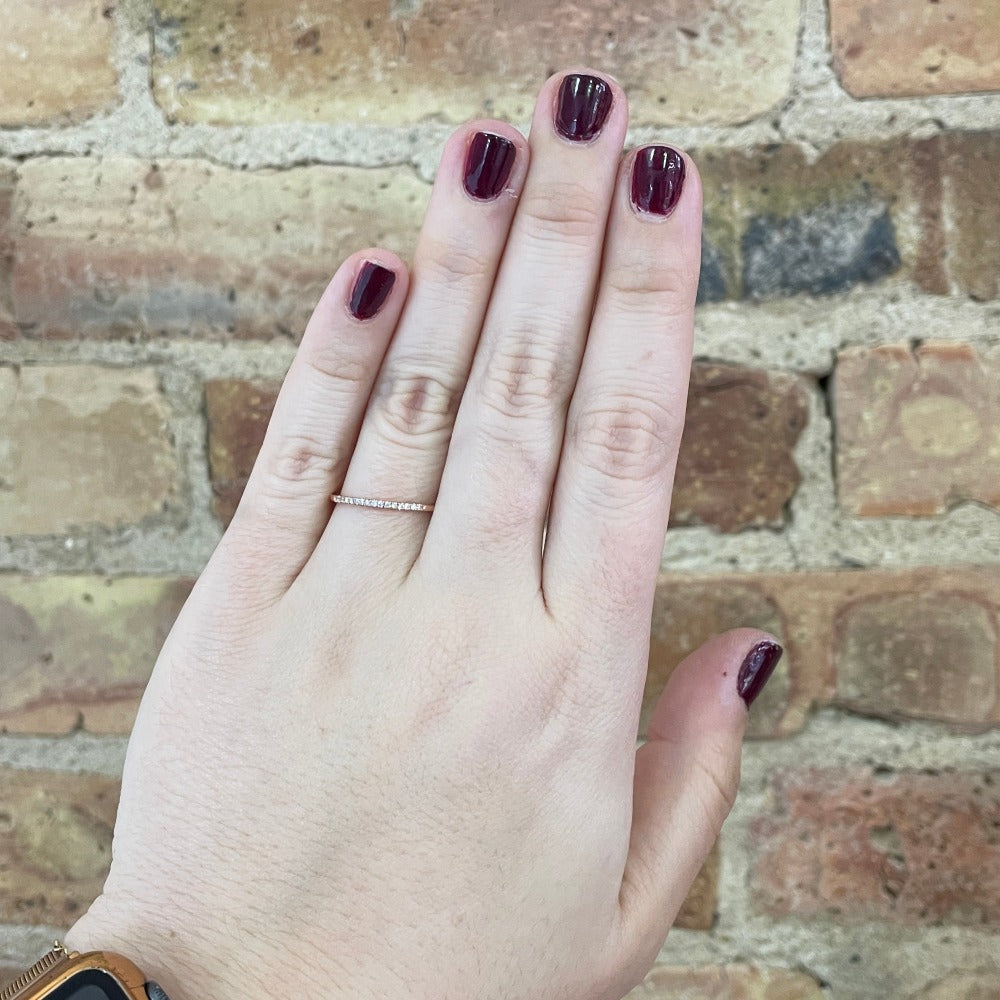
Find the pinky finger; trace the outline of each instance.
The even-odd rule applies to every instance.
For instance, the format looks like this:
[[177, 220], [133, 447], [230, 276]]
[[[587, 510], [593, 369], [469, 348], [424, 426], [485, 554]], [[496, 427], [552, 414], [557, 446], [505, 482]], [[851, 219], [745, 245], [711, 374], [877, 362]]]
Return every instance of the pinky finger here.
[[342, 483], [378, 371], [392, 338], [407, 293], [409, 277], [405, 263], [391, 251], [370, 248], [350, 256], [336, 272], [310, 318], [297, 353], [283, 384], [255, 465], [223, 546], [235, 558], [248, 557], [258, 566], [268, 566], [268, 572], [260, 576], [260, 584], [275, 600], [288, 588], [310, 556], [331, 514], [330, 496]]

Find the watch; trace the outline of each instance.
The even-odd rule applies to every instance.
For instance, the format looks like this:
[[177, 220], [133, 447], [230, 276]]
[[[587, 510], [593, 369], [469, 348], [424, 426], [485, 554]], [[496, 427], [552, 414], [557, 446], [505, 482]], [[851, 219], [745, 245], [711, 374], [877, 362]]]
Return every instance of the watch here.
[[103, 1000], [170, 1000], [164, 990], [156, 982], [147, 979], [134, 963], [119, 954], [104, 951], [70, 952], [56, 939], [53, 949], [11, 983], [0, 991], [0, 1000]]

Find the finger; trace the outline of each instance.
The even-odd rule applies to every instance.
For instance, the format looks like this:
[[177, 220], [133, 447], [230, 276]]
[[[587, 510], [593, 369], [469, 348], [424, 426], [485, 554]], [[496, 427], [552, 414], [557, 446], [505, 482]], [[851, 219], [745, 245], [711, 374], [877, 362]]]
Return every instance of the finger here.
[[699, 273], [702, 205], [700, 178], [690, 159], [664, 145], [634, 151], [623, 161], [613, 202], [599, 290], [587, 348], [569, 410], [566, 436], [554, 489], [543, 558], [543, 593], [551, 612], [584, 628], [622, 631], [622, 609], [631, 609], [636, 623], [648, 621], [667, 525], [672, 485], [683, 427], [692, 349], [695, 300]]
[[[470, 123], [457, 131], [445, 146], [414, 260], [410, 294], [370, 404], [340, 493], [429, 504], [434, 502], [447, 454], [454, 419], [466, 382], [495, 276], [529, 163], [526, 140], [510, 125], [491, 121]], [[344, 565], [365, 558], [396, 569], [400, 578], [405, 577], [421, 549], [429, 514], [337, 505], [317, 554], [324, 568], [331, 565], [324, 555], [334, 553]]]
[[253, 560], [260, 586], [276, 594], [283, 594], [312, 553], [331, 513], [330, 495], [343, 480], [370, 394], [407, 294], [408, 276], [405, 264], [389, 250], [370, 249], [352, 255], [335, 274], [311, 316], [295, 358], [284, 380], [259, 454], [223, 544], [226, 549]]
[[752, 629], [737, 629], [716, 637], [687, 657], [675, 670], [654, 711], [647, 730], [647, 741], [635, 754], [632, 831], [620, 896], [621, 945], [636, 963], [652, 965], [691, 886], [715, 842], [734, 801], [739, 783], [741, 746], [747, 719], [747, 704], [759, 692], [780, 658], [782, 649], [768, 634]]
[[551, 77], [539, 92], [530, 137], [532, 163], [489, 306], [483, 332], [456, 422], [438, 501], [420, 557], [439, 576], [454, 575], [456, 561], [480, 560], [475, 572], [510, 572], [515, 566], [529, 570], [532, 587], [539, 580], [542, 531], [564, 430], [567, 403], [576, 380], [591, 315], [610, 200], [627, 123], [626, 97], [616, 83], [587, 70]]

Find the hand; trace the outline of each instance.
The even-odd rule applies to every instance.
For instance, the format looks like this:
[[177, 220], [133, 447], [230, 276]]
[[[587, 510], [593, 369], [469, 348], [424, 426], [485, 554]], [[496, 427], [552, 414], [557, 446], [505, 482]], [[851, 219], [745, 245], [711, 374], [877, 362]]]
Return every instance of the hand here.
[[[619, 998], [646, 974], [736, 795], [746, 706], [781, 652], [765, 634], [743, 629], [713, 640], [677, 668], [651, 720], [648, 743], [635, 753], [653, 600], [685, 407], [700, 252], [701, 190], [694, 163], [663, 147], [621, 160], [628, 110], [620, 87], [586, 70], [552, 77], [541, 90], [528, 142], [503, 122], [477, 122], [459, 129], [446, 146], [410, 275], [396, 255], [372, 248], [349, 258], [334, 276], [308, 324], [239, 509], [166, 642], [142, 702], [125, 763], [111, 870], [103, 893], [65, 938], [69, 948], [119, 950], [179, 1000], [255, 996], [508, 1000]], [[432, 513], [329, 504], [332, 493], [437, 503]]]

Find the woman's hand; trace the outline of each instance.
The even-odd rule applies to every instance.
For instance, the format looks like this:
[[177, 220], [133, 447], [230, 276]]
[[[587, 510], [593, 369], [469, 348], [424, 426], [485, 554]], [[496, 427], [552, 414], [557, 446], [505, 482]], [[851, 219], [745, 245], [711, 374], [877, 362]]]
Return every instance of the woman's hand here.
[[[654, 714], [645, 747], [635, 751], [653, 600], [685, 407], [700, 252], [701, 190], [694, 163], [663, 146], [621, 158], [628, 113], [621, 88], [590, 69], [552, 77], [541, 90], [528, 143], [505, 123], [480, 121], [459, 129], [446, 146], [411, 272], [387, 250], [365, 250], [339, 268], [309, 322], [239, 510], [176, 624], [156, 665], [129, 746], [106, 890], [65, 938], [70, 948], [120, 950], [178, 1000], [276, 996], [426, 1000], [583, 1000], [620, 997], [645, 975], [723, 822], [737, 788], [746, 706], [781, 652], [763, 633], [740, 629], [708, 644], [679, 666]], [[333, 493], [437, 504], [432, 513], [330, 504]]]

